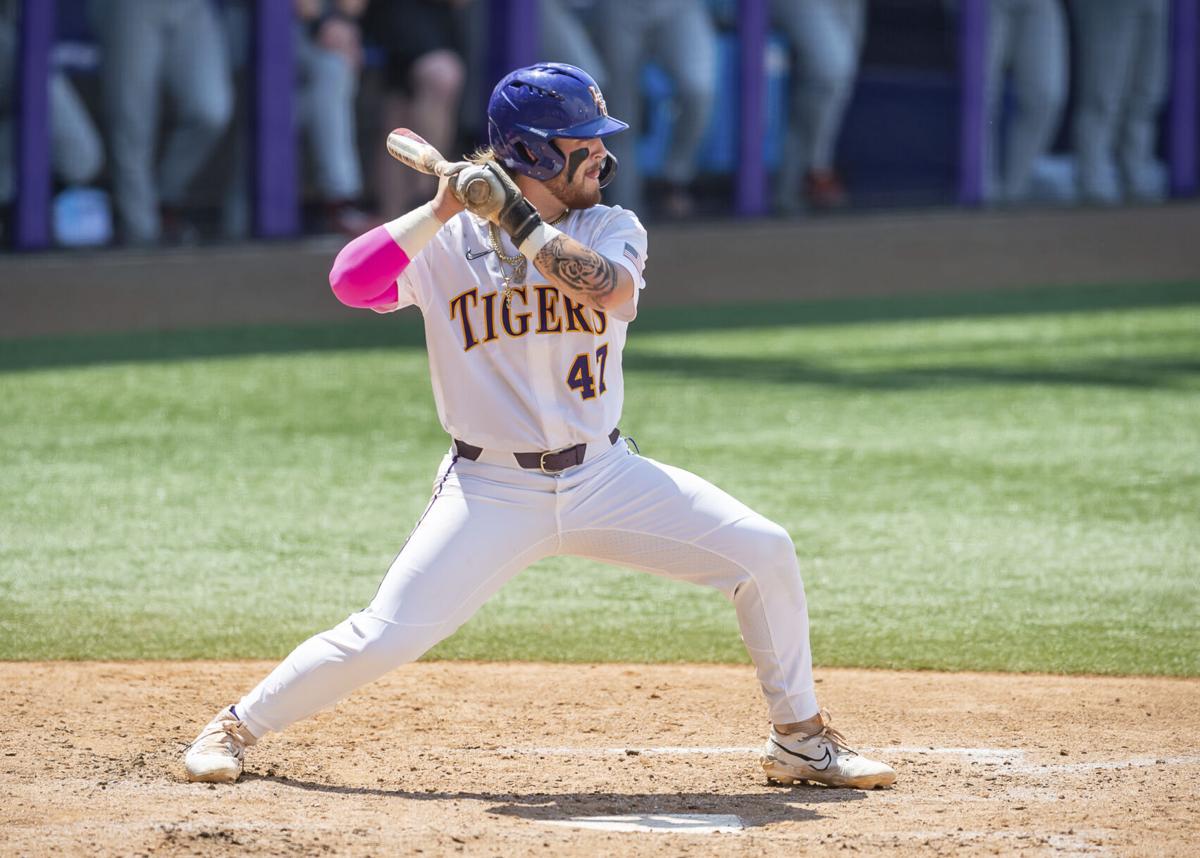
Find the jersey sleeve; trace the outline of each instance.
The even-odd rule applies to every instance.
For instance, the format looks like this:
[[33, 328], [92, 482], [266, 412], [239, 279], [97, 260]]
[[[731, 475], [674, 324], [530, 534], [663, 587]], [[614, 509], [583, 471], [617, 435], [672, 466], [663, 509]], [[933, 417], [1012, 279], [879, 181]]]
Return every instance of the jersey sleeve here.
[[645, 288], [644, 271], [647, 255], [648, 240], [646, 230], [632, 211], [614, 207], [610, 219], [602, 229], [593, 249], [603, 256], [624, 268], [631, 275], [635, 287], [632, 297], [623, 306], [609, 310], [609, 314], [620, 321], [629, 322], [635, 319], [640, 292]]

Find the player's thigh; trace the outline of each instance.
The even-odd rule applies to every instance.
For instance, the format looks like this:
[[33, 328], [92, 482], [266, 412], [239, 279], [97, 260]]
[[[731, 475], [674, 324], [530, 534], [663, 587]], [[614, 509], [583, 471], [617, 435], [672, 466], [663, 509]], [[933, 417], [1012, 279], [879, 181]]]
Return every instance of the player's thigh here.
[[706, 9], [696, 4], [682, 4], [679, 9], [679, 14], [670, 20], [660, 22], [653, 32], [654, 57], [662, 63], [675, 82], [681, 98], [690, 106], [708, 112], [717, 86], [718, 65], [716, 32]]
[[1157, 113], [1167, 92], [1169, 77], [1169, 34], [1168, 29], [1169, 7], [1165, 0], [1145, 0], [1136, 30], [1134, 56], [1131, 73], [1129, 110], [1133, 114], [1152, 115]]
[[844, 69], [852, 52], [847, 45], [847, 34], [837, 11], [838, 0], [814, 0], [804, 3], [788, 3], [784, 0], [776, 5], [776, 21], [792, 47], [798, 68], [799, 85], [811, 89], [825, 90], [834, 89], [845, 75]]
[[730, 595], [749, 578], [775, 577], [800, 583], [794, 545], [785, 530], [715, 485], [690, 472], [638, 456], [621, 457], [598, 485], [572, 499], [564, 508], [561, 553], [583, 555], [715, 587]]
[[176, 104], [176, 110], [181, 119], [195, 129], [201, 129], [216, 134], [224, 130], [230, 120], [233, 109], [232, 71], [228, 56], [225, 34], [214, 10], [206, 3], [194, 3], [186, 30], [173, 30], [169, 45], [170, 56], [164, 67], [167, 86]]
[[407, 625], [437, 625], [462, 622], [520, 570], [552, 552], [556, 541], [552, 495], [482, 478], [466, 471], [461, 461], [443, 466], [431, 501], [389, 569], [370, 606], [371, 612], [392, 622]]

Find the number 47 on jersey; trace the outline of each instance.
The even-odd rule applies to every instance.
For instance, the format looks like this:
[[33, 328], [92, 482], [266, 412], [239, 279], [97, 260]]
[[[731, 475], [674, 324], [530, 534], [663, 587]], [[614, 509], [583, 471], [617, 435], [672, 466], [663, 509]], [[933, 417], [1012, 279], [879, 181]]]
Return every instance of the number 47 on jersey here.
[[604, 343], [595, 350], [595, 362], [596, 372], [593, 374], [593, 358], [591, 353], [587, 352], [581, 354], [576, 357], [567, 374], [566, 383], [569, 388], [578, 392], [583, 400], [588, 400], [606, 392], [605, 373], [608, 351], [608, 344]]

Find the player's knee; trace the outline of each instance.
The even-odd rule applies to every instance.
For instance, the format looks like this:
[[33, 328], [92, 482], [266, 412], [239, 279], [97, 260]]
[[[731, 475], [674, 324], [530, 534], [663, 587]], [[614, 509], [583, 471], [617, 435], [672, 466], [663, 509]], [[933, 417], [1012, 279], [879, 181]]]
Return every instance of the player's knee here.
[[320, 91], [335, 94], [341, 97], [352, 96], [356, 85], [356, 72], [343, 55], [330, 51], [316, 51], [311, 59], [310, 73], [313, 79], [313, 85]]
[[233, 111], [232, 93], [223, 87], [214, 87], [209, 90], [193, 94], [180, 109], [180, 121], [191, 133], [215, 139], [223, 133], [231, 120]]
[[424, 55], [414, 65], [411, 73], [414, 89], [427, 93], [430, 97], [449, 102], [457, 99], [464, 83], [466, 72], [465, 67], [460, 58], [451, 50], [437, 50]]
[[1084, 120], [1099, 123], [1109, 124], [1116, 120], [1120, 105], [1109, 93], [1093, 91], [1084, 93], [1079, 97], [1076, 111]]
[[711, 112], [716, 94], [715, 82], [704, 76], [692, 76], [680, 79], [677, 83], [678, 96], [681, 110], [702, 115], [706, 115]]
[[1066, 100], [1066, 89], [1051, 82], [1043, 82], [1031, 87], [1020, 96], [1019, 101], [1021, 110], [1034, 120], [1044, 124], [1049, 124], [1058, 116]]
[[[70, 149], [71, 157], [55, 158], [55, 168], [67, 185], [88, 185], [96, 179], [104, 165], [104, 150], [99, 136], [95, 134], [83, 134], [76, 137], [64, 146]], [[59, 150], [56, 145], [56, 155]]]
[[827, 65], [815, 65], [805, 69], [796, 84], [801, 95], [805, 100], [822, 102], [836, 95], [841, 84], [841, 78], [838, 70]]
[[747, 564], [753, 576], [761, 585], [765, 583], [791, 583], [799, 580], [799, 570], [793, 541], [787, 531], [779, 525], [764, 518], [754, 522], [748, 541], [750, 545], [750, 558]]

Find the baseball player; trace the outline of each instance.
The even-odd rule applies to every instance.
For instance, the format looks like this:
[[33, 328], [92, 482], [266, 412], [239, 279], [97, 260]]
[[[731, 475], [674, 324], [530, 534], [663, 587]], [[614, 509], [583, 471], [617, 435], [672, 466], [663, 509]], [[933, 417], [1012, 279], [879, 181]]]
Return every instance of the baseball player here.
[[[240, 701], [220, 711], [185, 752], [186, 776], [195, 781], [235, 781], [242, 771], [244, 748], [338, 701], [355, 689], [418, 657], [452, 633], [519, 571], [546, 556], [567, 554], [590, 557], [715, 587], [732, 601], [773, 721], [761, 764], [775, 781], [867, 788], [893, 784], [893, 769], [853, 752], [821, 711], [814, 692], [805, 597], [793, 544], [786, 531], [694, 474], [640, 456], [617, 431], [623, 400], [622, 349], [637, 307], [647, 255], [647, 234], [633, 212], [600, 204], [601, 190], [619, 167], [603, 142], [628, 126], [609, 115], [599, 86], [579, 67], [550, 63], [518, 69], [495, 86], [488, 108], [490, 150], [449, 170], [432, 201], [352, 241], [337, 257], [329, 279], [341, 302], [385, 313], [415, 304], [423, 314], [437, 415], [453, 441], [436, 474], [431, 500], [366, 609], [304, 642]], [[462, 188], [482, 177], [493, 183], [497, 195], [464, 206]]]
[[1110, 206], [1124, 201], [1151, 202], [1161, 200], [1165, 192], [1164, 168], [1156, 157], [1157, 119], [1168, 93], [1170, 77], [1170, 4], [1165, 0], [1075, 0], [1069, 4], [1075, 24], [1079, 89], [1073, 133], [1077, 164], [1077, 181], [1081, 202]]

